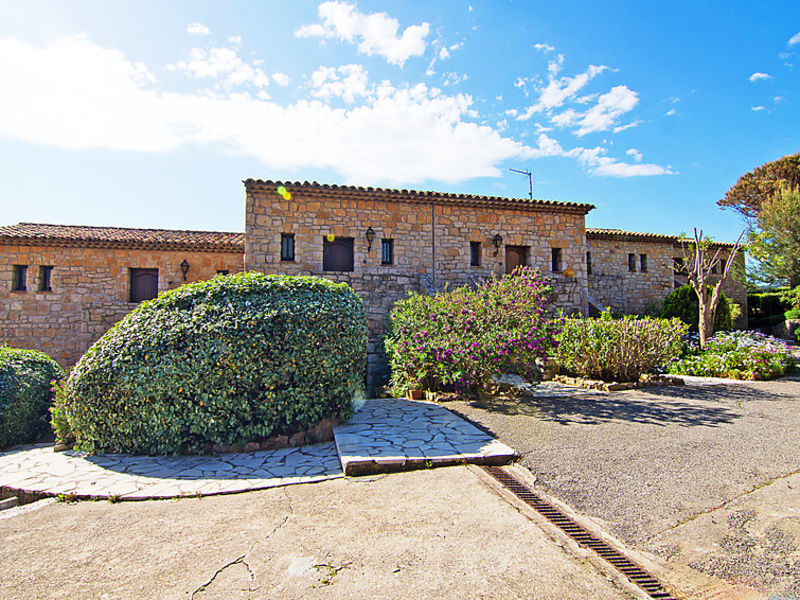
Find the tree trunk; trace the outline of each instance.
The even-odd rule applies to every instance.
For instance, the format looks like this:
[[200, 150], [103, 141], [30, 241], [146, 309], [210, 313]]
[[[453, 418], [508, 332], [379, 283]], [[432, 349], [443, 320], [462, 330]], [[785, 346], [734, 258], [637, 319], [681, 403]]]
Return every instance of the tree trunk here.
[[708, 336], [707, 327], [706, 307], [705, 307], [703, 302], [699, 302], [699, 317], [698, 330], [700, 338], [700, 346], [702, 350], [706, 348]]

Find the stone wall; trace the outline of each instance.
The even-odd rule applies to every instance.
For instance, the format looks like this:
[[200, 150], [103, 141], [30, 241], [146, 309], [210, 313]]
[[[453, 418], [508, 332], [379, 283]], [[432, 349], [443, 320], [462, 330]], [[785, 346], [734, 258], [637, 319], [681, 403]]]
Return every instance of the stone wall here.
[[[510, 245], [527, 247], [526, 263], [553, 277], [556, 303], [569, 311], [585, 313], [588, 307], [586, 276], [583, 262], [585, 254], [584, 209], [561, 209], [557, 206], [511, 207], [489, 202], [478, 205], [446, 199], [422, 200], [415, 196], [396, 193], [389, 199], [360, 188], [323, 189], [319, 186], [284, 185], [292, 197], [288, 200], [278, 194], [274, 184], [247, 180], [245, 268], [259, 272], [314, 275], [349, 284], [365, 303], [370, 328], [368, 384], [371, 388], [380, 383], [386, 369], [382, 354], [382, 341], [387, 316], [393, 304], [411, 291], [429, 292], [480, 281], [492, 275], [505, 273], [506, 247]], [[354, 238], [354, 270], [350, 272], [323, 272], [323, 240], [329, 235]], [[295, 261], [281, 261], [281, 233], [294, 234]], [[393, 239], [394, 264], [381, 264], [381, 239]], [[551, 251], [553, 247], [562, 248], [562, 273], [551, 273]], [[481, 242], [480, 265], [470, 267], [470, 242]], [[500, 233], [504, 241], [496, 253], [491, 238]], [[369, 227], [375, 232], [374, 244], [369, 248], [365, 233]]]
[[[174, 288], [184, 283], [179, 264], [184, 260], [190, 264], [186, 282], [210, 279], [220, 270], [242, 271], [243, 258], [241, 253], [230, 253], [109, 248], [56, 247], [25, 245], [0, 245], [0, 341], [13, 347], [40, 350], [51, 356], [65, 368], [71, 367], [88, 347], [137, 304], [130, 303], [130, 268], [159, 268], [158, 291]], [[27, 291], [12, 291], [13, 265], [27, 265]], [[51, 291], [38, 291], [39, 266], [52, 266]]]
[[[674, 270], [675, 259], [683, 257], [681, 249], [675, 245], [674, 239], [667, 236], [650, 236], [649, 240], [643, 234], [627, 237], [622, 233], [615, 239], [598, 239], [589, 233], [587, 237], [587, 248], [591, 255], [592, 272], [588, 277], [589, 294], [590, 302], [597, 308], [609, 307], [615, 312], [627, 314], [642, 314], [651, 310], [675, 288], [687, 284], [687, 278], [676, 274]], [[747, 296], [745, 284], [730, 276], [721, 288], [728, 298], [742, 307], [742, 314], [733, 325], [738, 328], [747, 328]], [[629, 270], [629, 254], [635, 254], [635, 271]], [[743, 272], [745, 256], [740, 252], [736, 260]], [[647, 272], [641, 270], [641, 255], [646, 255]], [[729, 252], [722, 251], [721, 258], [727, 258]], [[710, 280], [711, 284], [718, 279], [712, 275]]]

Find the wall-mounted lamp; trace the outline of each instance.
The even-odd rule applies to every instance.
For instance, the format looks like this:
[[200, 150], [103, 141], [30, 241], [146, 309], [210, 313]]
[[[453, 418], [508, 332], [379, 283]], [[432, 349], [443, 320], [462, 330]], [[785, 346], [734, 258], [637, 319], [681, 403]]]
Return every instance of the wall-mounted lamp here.
[[501, 246], [502, 246], [503, 240], [502, 236], [498, 233], [492, 239], [493, 246], [495, 247], [494, 256], [497, 256], [498, 253]]
[[184, 259], [180, 264], [180, 269], [183, 276], [183, 280], [186, 281], [187, 279], [187, 274], [189, 270], [190, 266], [186, 259]]
[[368, 244], [368, 254], [371, 250], [372, 244], [374, 240], [375, 236], [375, 232], [371, 226], [367, 229], [367, 230], [365, 234]]

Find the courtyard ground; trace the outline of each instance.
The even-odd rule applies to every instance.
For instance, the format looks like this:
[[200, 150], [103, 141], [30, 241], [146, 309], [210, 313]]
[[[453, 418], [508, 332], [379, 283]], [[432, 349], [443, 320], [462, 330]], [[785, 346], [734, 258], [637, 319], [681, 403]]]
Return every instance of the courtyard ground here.
[[418, 598], [453, 598], [622, 599], [632, 597], [592, 563], [554, 540], [533, 520], [498, 495], [472, 467], [461, 466], [395, 474], [342, 479], [223, 496], [135, 502], [82, 501], [73, 504], [46, 500], [40, 509], [30, 505], [0, 513], [0, 537], [3, 541], [0, 575], [0, 597], [7, 600], [36, 598], [141, 599]]
[[796, 373], [772, 382], [745, 382], [693, 379], [684, 387], [651, 388], [646, 391], [599, 393], [544, 384], [531, 396], [523, 399], [447, 403], [449, 407], [516, 449], [522, 456], [521, 462], [536, 476], [539, 489], [561, 500], [634, 549], [653, 556], [671, 569], [665, 580], [696, 597], [714, 597], [714, 580], [748, 587], [764, 597], [800, 600], [800, 376]]

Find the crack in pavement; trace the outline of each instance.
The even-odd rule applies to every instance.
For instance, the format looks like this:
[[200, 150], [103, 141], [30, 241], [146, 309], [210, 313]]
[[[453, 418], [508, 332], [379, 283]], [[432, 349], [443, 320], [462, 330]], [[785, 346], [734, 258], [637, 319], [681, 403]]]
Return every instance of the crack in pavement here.
[[800, 474], [800, 469], [775, 477], [761, 484], [757, 484], [751, 489], [724, 501], [718, 505], [699, 512], [680, 521], [675, 525], [653, 534], [647, 537], [645, 541], [650, 542], [663, 535], [671, 531], [689, 523], [704, 515], [710, 514], [716, 511], [721, 510], [732, 503], [753, 493], [795, 475]]
[[197, 594], [206, 590], [225, 569], [240, 564], [244, 565], [250, 577], [251, 583], [247, 591], [256, 591], [252, 588], [252, 584], [254, 581], [254, 575], [248, 563], [244, 560], [246, 555], [242, 555], [236, 559], [220, 567], [209, 580], [209, 581], [197, 588], [192, 594], [191, 598], [194, 599]]

